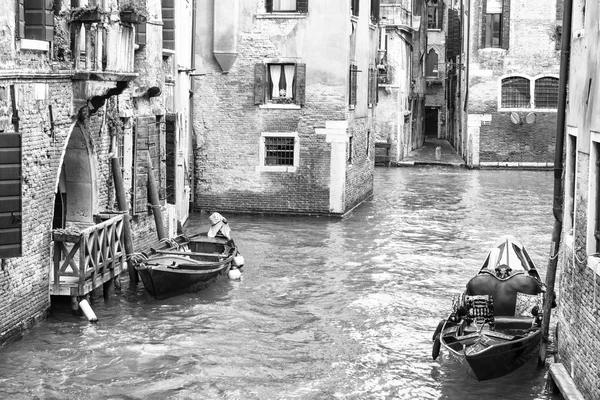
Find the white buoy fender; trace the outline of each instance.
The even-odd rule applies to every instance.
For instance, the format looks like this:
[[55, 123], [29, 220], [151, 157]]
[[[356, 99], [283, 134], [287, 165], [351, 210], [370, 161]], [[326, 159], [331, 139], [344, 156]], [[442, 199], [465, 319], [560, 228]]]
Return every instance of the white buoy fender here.
[[239, 280], [241, 277], [241, 272], [238, 268], [234, 267], [233, 267], [229, 270], [228, 275], [229, 279], [234, 280]]
[[83, 299], [79, 304], [80, 307], [84, 314], [88, 319], [91, 322], [97, 322], [97, 318], [94, 312], [89, 304], [87, 300]]
[[235, 266], [239, 267], [243, 266], [245, 262], [244, 257], [240, 254], [239, 253], [234, 257], [233, 262]]

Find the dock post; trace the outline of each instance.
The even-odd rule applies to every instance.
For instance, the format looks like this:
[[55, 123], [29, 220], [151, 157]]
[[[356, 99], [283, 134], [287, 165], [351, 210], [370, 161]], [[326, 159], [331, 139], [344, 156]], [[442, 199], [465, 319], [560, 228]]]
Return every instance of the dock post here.
[[[133, 245], [131, 228], [129, 218], [129, 212], [120, 165], [119, 158], [114, 157], [111, 159], [112, 165], [113, 178], [115, 185], [115, 189], [118, 207], [121, 212], [123, 212], [123, 229], [124, 241], [126, 256], [129, 257], [134, 252]], [[127, 260], [127, 266], [131, 284], [136, 285], [139, 281], [137, 272], [133, 266]]]
[[78, 316], [80, 315], [80, 311], [78, 297], [76, 296], [71, 296], [71, 307], [72, 313], [74, 316]]
[[147, 154], [148, 188], [149, 201], [151, 205], [156, 227], [158, 238], [159, 240], [167, 237], [163, 223], [162, 212], [160, 206], [160, 202], [158, 190], [156, 182], [154, 178], [153, 167], [149, 151]]
[[103, 292], [104, 300], [107, 301], [115, 294], [115, 280], [114, 278], [109, 280], [103, 284]]

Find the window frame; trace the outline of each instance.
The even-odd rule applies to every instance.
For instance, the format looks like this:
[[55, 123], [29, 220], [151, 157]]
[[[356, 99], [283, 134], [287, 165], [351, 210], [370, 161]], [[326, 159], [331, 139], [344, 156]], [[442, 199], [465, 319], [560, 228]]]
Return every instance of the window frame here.
[[[497, 13], [497, 10], [490, 10], [494, 12], [488, 12], [488, 0], [483, 0], [482, 2], [480, 38], [480, 49], [501, 49], [508, 50], [510, 43], [510, 14], [511, 4], [510, 0], [499, 0], [501, 7], [501, 11]], [[500, 15], [498, 24], [499, 28], [498, 37], [499, 35], [499, 45], [497, 46], [488, 45], [488, 37], [490, 37], [488, 33], [488, 20], [490, 15]]]
[[[54, 4], [53, 0], [44, 0], [40, 2], [40, 9], [34, 8], [26, 8], [25, 4], [27, 0], [17, 0], [16, 5], [16, 10], [17, 24], [15, 37], [18, 45], [18, 50], [32, 50], [50, 52], [50, 43], [54, 41]], [[27, 24], [26, 17], [28, 13], [37, 11], [45, 17], [45, 21], [32, 25], [40, 26], [45, 32], [42, 38], [34, 38], [28, 37], [27, 26], [33, 24]]]
[[[535, 85], [537, 81], [543, 78], [550, 78], [559, 79], [558, 74], [542, 74], [532, 77], [528, 75], [516, 73], [514, 74], [501, 75], [498, 80], [498, 101], [497, 103], [498, 111], [502, 112], [523, 111], [532, 111], [553, 113], [557, 112], [557, 108], [535, 108]], [[514, 78], [517, 77], [529, 80], [529, 107], [503, 107], [503, 99], [502, 95], [503, 81], [509, 78]]]
[[587, 228], [587, 233], [586, 254], [595, 254], [600, 253], [600, 237], [596, 237], [595, 232], [600, 231], [600, 164], [600, 132], [590, 131], [590, 149], [589, 170], [588, 193]]
[[[440, 55], [434, 47], [430, 47], [428, 51], [425, 56], [425, 77], [428, 78], [440, 78], [439, 63], [440, 65], [439, 59], [440, 61]], [[432, 71], [432, 75], [428, 75], [429, 61], [430, 53], [433, 53], [437, 58], [435, 63], [435, 67]]]
[[573, 236], [573, 232], [569, 233], [574, 227], [575, 215], [576, 189], [577, 149], [577, 141], [578, 137], [577, 132], [577, 128], [570, 126], [566, 126], [566, 137], [565, 168], [564, 197], [563, 224], [567, 235]]
[[[276, 58], [272, 59], [266, 59], [261, 62], [255, 64], [254, 79], [254, 104], [259, 106], [259, 108], [270, 109], [300, 109], [305, 105], [306, 89], [306, 65], [296, 58]], [[294, 93], [293, 100], [284, 102], [274, 101], [270, 98], [270, 76], [269, 65], [275, 64], [288, 65], [292, 64], [295, 66], [293, 88]]]
[[[256, 168], [257, 171], [266, 172], [280, 172], [295, 173], [299, 165], [300, 145], [298, 132], [262, 132], [259, 141], [258, 164]], [[266, 138], [294, 138], [293, 161], [293, 165], [290, 166], [286, 165], [266, 165], [265, 161], [266, 153]]]
[[[443, 13], [444, 9], [443, 8], [444, 4], [443, 0], [435, 0], [439, 3], [436, 5], [431, 5], [429, 2], [433, 0], [427, 0], [427, 30], [438, 31], [443, 30]], [[436, 10], [435, 17], [436, 20], [432, 28], [429, 19], [429, 13], [430, 9]]]
[[308, 14], [308, 0], [296, 0], [296, 6], [295, 10], [274, 10], [274, 0], [265, 0], [265, 7], [264, 9], [266, 14], [273, 15], [278, 15], [282, 16], [289, 15], [295, 15], [300, 14], [304, 15]]

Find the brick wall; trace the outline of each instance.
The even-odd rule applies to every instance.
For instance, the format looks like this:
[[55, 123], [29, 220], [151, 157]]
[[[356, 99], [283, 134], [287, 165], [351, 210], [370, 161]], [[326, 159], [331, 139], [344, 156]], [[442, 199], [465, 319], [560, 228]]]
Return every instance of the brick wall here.
[[[554, 155], [554, 144], [556, 113], [539, 112], [534, 109], [523, 109], [518, 111], [522, 117], [531, 111], [538, 115], [535, 124], [515, 126], [511, 124], [508, 118], [509, 113], [498, 113], [499, 84], [503, 77], [512, 74], [522, 74], [532, 79], [539, 76], [558, 76], [560, 66], [559, 55], [555, 48], [554, 28], [556, 24], [557, 3], [543, 0], [523, 1], [511, 1], [509, 9], [505, 6], [510, 2], [504, 1], [505, 9], [509, 14], [510, 26], [507, 48], [482, 48], [484, 29], [482, 25], [483, 0], [475, 0], [472, 7], [469, 73], [469, 95], [468, 114], [491, 114], [492, 118], [491, 126], [483, 125], [479, 128], [469, 122], [469, 129], [461, 134], [479, 141], [480, 152], [476, 154], [464, 154], [465, 159], [476, 160], [474, 166], [478, 166], [478, 160], [482, 162], [522, 162], [545, 163], [552, 162]], [[460, 137], [458, 142], [465, 142]], [[470, 151], [478, 151], [475, 147]], [[503, 29], [509, 28], [503, 25]]]
[[[19, 120], [19, 130], [22, 134], [22, 194], [23, 198], [22, 211], [23, 246], [22, 257], [5, 259], [0, 274], [0, 291], [2, 298], [0, 305], [0, 344], [22, 330], [30, 327], [37, 320], [45, 316], [50, 305], [49, 286], [49, 275], [51, 263], [51, 236], [49, 228], [52, 224], [54, 201], [54, 193], [57, 182], [57, 173], [66, 139], [71, 126], [70, 112], [71, 98], [71, 80], [64, 80], [29, 82], [25, 83], [6, 80], [1, 80], [0, 86], [15, 85], [18, 98]], [[49, 104], [53, 106], [55, 130], [53, 139], [50, 130], [49, 118], [43, 111], [48, 109]], [[47, 82], [48, 96], [42, 98], [40, 92]]]
[[[231, 70], [226, 74], [221, 73], [211, 54], [203, 54], [203, 75], [195, 77], [196, 94], [194, 98], [195, 120], [195, 174], [196, 182], [194, 205], [195, 210], [247, 213], [331, 214], [330, 188], [333, 184], [331, 166], [331, 144], [326, 141], [326, 135], [315, 134], [315, 129], [324, 128], [327, 121], [346, 121], [348, 112], [347, 96], [348, 55], [344, 47], [328, 38], [333, 55], [326, 65], [316, 59], [310, 48], [321, 45], [323, 38], [307, 27], [313, 18], [321, 18], [317, 8], [335, 7], [324, 3], [314, 3], [315, 10], [305, 19], [285, 19], [255, 18], [254, 13], [239, 17], [245, 24], [253, 24], [251, 29], [239, 32], [237, 48], [238, 56]], [[297, 62], [306, 64], [305, 104], [299, 109], [264, 109], [254, 103], [255, 65], [269, 58], [291, 57]], [[299, 162], [295, 172], [277, 172], [261, 170], [259, 156], [261, 137], [263, 132], [297, 132], [300, 147]], [[345, 205], [350, 207], [370, 193], [372, 185], [368, 177], [373, 168], [373, 161], [367, 161], [364, 150], [354, 158], [364, 171], [347, 173]], [[362, 148], [366, 148], [366, 128], [354, 128], [351, 123], [348, 131]], [[339, 24], [331, 22], [332, 33], [339, 29]], [[288, 39], [305, 35], [302, 41]], [[260, 1], [256, 9], [264, 12]], [[366, 91], [360, 88], [358, 94], [365, 94], [366, 102]], [[369, 68], [361, 68], [365, 77]], [[349, 40], [345, 34], [342, 40]]]
[[551, 163], [554, 159], [554, 155], [556, 131], [556, 113], [536, 113], [536, 122], [530, 125], [524, 122], [521, 126], [513, 124], [510, 119], [510, 113], [504, 112], [491, 112], [491, 125], [481, 125], [480, 130], [480, 162], [540, 162]]
[[[557, 279], [560, 289], [559, 293], [558, 334], [558, 349], [557, 360], [563, 363], [572, 376], [578, 388], [586, 398], [593, 399], [600, 398], [600, 362], [597, 355], [600, 351], [600, 331], [598, 327], [600, 323], [600, 277], [588, 265], [586, 247], [586, 225], [580, 223], [575, 226], [574, 236], [566, 235], [562, 248], [562, 256], [559, 260], [559, 275]], [[589, 178], [589, 154], [579, 152], [577, 158], [577, 176], [575, 221], [586, 221], [588, 205], [587, 197], [581, 195], [587, 193]]]

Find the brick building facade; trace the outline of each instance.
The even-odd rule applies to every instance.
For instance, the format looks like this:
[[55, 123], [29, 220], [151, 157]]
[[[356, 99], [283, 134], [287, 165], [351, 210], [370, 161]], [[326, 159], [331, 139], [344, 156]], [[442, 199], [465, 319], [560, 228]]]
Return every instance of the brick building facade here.
[[468, 29], [462, 29], [465, 35], [464, 48], [468, 50], [467, 60], [464, 62], [468, 88], [462, 99], [467, 105], [461, 126], [455, 126], [450, 138], [470, 167], [525, 167], [542, 168], [551, 167], [554, 154], [554, 139], [558, 86], [559, 59], [557, 30], [561, 20], [562, 1], [476, 0], [468, 4], [463, 3], [464, 10], [470, 5]]
[[163, 52], [163, 9], [159, 0], [145, 1], [147, 15], [144, 23], [126, 21], [122, 7], [129, 2], [105, 1], [79, 7], [66, 2], [23, 2], [0, 0], [0, 6], [5, 12], [0, 16], [2, 57], [0, 61], [0, 268], [0, 343], [7, 341], [45, 316], [50, 306], [58, 263], [54, 235], [58, 230], [77, 235], [82, 229], [98, 226], [98, 222], [118, 213], [111, 163], [114, 157], [120, 159], [131, 218], [133, 248], [137, 251], [157, 241], [154, 219], [148, 205], [146, 155], [153, 161], [154, 176], [158, 183], [165, 225], [171, 233], [175, 231], [177, 214], [167, 203], [167, 162], [174, 157], [166, 154], [167, 117], [177, 109], [172, 95], [176, 90], [165, 90], [165, 80], [177, 74], [172, 51]]
[[598, 233], [600, 229], [600, 182], [600, 85], [597, 81], [597, 72], [600, 66], [598, 33], [600, 29], [600, 3], [581, 0], [574, 0], [572, 9], [571, 32], [565, 33], [571, 40], [565, 139], [565, 154], [564, 205], [562, 241], [558, 264], [559, 275], [557, 345], [556, 361], [563, 364], [586, 399], [600, 399], [600, 366], [596, 355], [600, 352], [600, 244]]
[[196, 187], [194, 209], [227, 212], [342, 215], [372, 194], [374, 146], [373, 122], [376, 102], [376, 72], [375, 67], [379, 2], [374, 0], [332, 1], [227, 0], [222, 2], [201, 2], [198, 9], [194, 110]]

